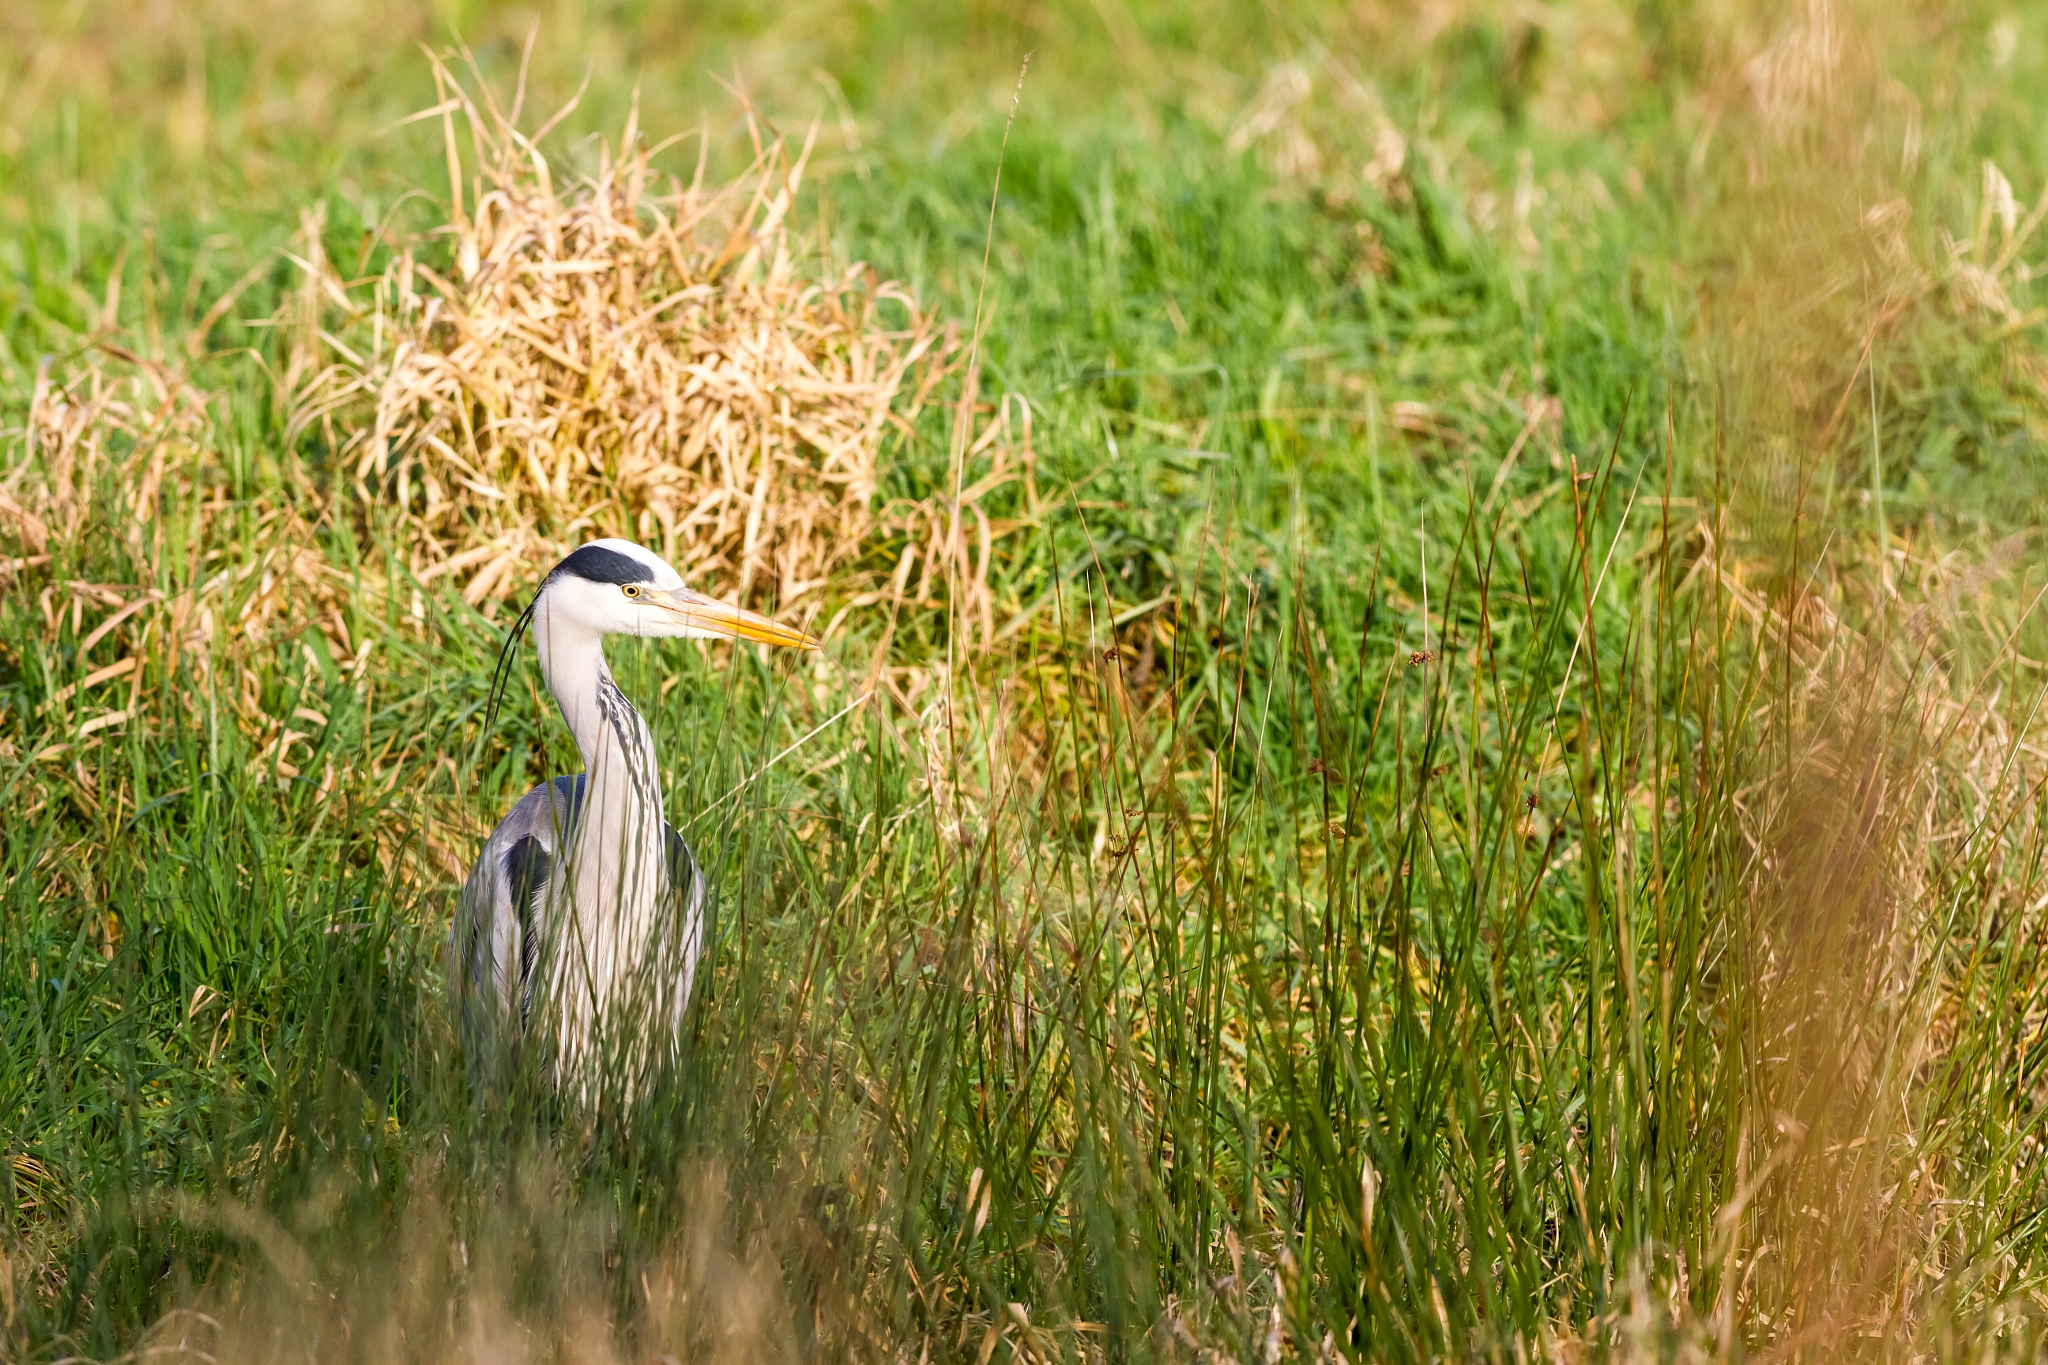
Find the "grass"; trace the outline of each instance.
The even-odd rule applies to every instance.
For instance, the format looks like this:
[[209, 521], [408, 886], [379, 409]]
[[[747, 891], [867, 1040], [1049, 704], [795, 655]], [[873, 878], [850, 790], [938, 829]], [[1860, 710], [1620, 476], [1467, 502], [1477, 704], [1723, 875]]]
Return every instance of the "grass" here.
[[[2032, 1358], [2041, 1351], [2043, 981], [2038, 547], [2042, 329], [2026, 264], [2045, 31], [2025, 13], [1583, 6], [1551, 12], [1068, 8], [739, 12], [714, 22], [632, 9], [550, 14], [534, 52], [536, 95], [587, 90], [554, 155], [571, 166], [632, 102], [657, 137], [707, 118], [720, 165], [744, 165], [743, 123], [704, 71], [736, 69], [768, 118], [823, 127], [804, 221], [834, 263], [865, 260], [980, 339], [966, 446], [957, 387], [883, 445], [876, 516], [816, 605], [833, 627], [817, 660], [625, 642], [610, 655], [660, 739], [672, 807], [713, 879], [716, 935], [678, 1078], [627, 1125], [527, 1101], [482, 1112], [466, 1088], [439, 957], [457, 881], [497, 813], [575, 756], [529, 666], [492, 734], [481, 723], [506, 612], [416, 571], [405, 507], [356, 494], [345, 429], [293, 421], [290, 245], [315, 205], [326, 257], [372, 275], [446, 216], [438, 129], [394, 122], [435, 100], [430, 64], [404, 44], [460, 31], [501, 92], [516, 73], [528, 17], [475, 6], [428, 21], [367, 5], [316, 23], [252, 3], [188, 19], [89, 5], [7, 20], [0, 283], [0, 768], [11, 816], [0, 839], [0, 1093], [11, 1186], [0, 1341], [24, 1361], [199, 1350], [217, 1358], [1499, 1359]], [[54, 373], [102, 376], [97, 465], [24, 438], [45, 354]], [[148, 361], [202, 391], [158, 445]], [[1001, 152], [1018, 62], [1037, 49]]]

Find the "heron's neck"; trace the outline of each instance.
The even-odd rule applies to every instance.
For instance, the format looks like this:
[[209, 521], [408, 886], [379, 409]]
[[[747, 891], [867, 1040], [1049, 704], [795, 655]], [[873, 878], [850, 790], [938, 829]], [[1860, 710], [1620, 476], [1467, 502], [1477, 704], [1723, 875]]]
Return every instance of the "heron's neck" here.
[[648, 946], [659, 931], [667, 883], [667, 843], [657, 762], [649, 728], [616, 686], [605, 664], [599, 633], [550, 613], [544, 596], [533, 621], [543, 674], [584, 757], [586, 780], [583, 804], [567, 846], [567, 876], [548, 902], [550, 950], [541, 991], [552, 1003], [565, 1066], [597, 1047], [610, 1019], [633, 1019], [660, 1003], [662, 986], [649, 980]]
[[642, 717], [619, 690], [606, 665], [599, 633], [584, 626], [551, 617], [544, 600], [535, 620], [535, 634], [543, 675], [584, 758], [589, 809], [608, 811], [608, 823], [619, 823], [627, 810], [658, 826], [663, 812], [660, 781], [650, 733]]

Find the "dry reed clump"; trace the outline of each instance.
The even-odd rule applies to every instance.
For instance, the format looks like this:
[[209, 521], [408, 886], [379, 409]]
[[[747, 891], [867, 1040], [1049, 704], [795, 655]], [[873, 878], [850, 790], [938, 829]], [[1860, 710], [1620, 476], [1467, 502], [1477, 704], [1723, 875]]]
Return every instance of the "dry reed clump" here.
[[[577, 540], [602, 533], [640, 539], [719, 592], [791, 605], [848, 562], [873, 529], [878, 460], [886, 431], [908, 426], [950, 369], [955, 343], [903, 285], [880, 281], [864, 265], [830, 268], [790, 225], [811, 144], [795, 152], [747, 112], [753, 159], [735, 179], [707, 186], [708, 135], [690, 182], [658, 174], [631, 118], [615, 147], [600, 143], [593, 172], [565, 180], [530, 138], [484, 94], [481, 105], [439, 65], [450, 188], [448, 267], [438, 270], [407, 246], [374, 283], [332, 365], [303, 372], [292, 398], [298, 430], [347, 412], [363, 424], [343, 440], [360, 497], [400, 512], [420, 579], [460, 573], [471, 604], [502, 596]], [[466, 120], [482, 191], [466, 198], [455, 114]], [[343, 294], [324, 262], [308, 262], [329, 299]]]

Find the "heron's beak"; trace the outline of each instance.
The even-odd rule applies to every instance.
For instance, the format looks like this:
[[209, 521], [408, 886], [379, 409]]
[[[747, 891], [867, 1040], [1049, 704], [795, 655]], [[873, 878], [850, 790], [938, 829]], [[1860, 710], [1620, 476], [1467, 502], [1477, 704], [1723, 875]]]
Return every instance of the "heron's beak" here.
[[818, 648], [819, 641], [802, 631], [753, 612], [712, 598], [686, 587], [655, 595], [659, 603], [682, 618], [691, 627], [741, 640], [794, 648]]

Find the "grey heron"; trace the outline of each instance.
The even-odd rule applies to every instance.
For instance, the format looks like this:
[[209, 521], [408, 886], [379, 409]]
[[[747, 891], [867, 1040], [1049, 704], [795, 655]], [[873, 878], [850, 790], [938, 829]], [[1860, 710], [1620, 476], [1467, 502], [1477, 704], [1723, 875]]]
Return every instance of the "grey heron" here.
[[818, 643], [804, 632], [691, 590], [665, 560], [632, 542], [607, 538], [582, 545], [552, 569], [508, 636], [491, 688], [495, 699], [516, 662], [520, 632], [530, 625], [543, 675], [583, 756], [584, 772], [556, 778], [526, 794], [490, 835], [463, 888], [450, 943], [463, 1038], [474, 1068], [490, 1069], [534, 1044], [539, 1069], [559, 1087], [579, 1095], [630, 1094], [639, 1074], [674, 1042], [690, 995], [703, 937], [704, 878], [683, 838], [664, 818], [659, 767], [648, 725], [617, 685], [605, 662], [601, 640], [608, 635], [732, 639], [808, 649]]

